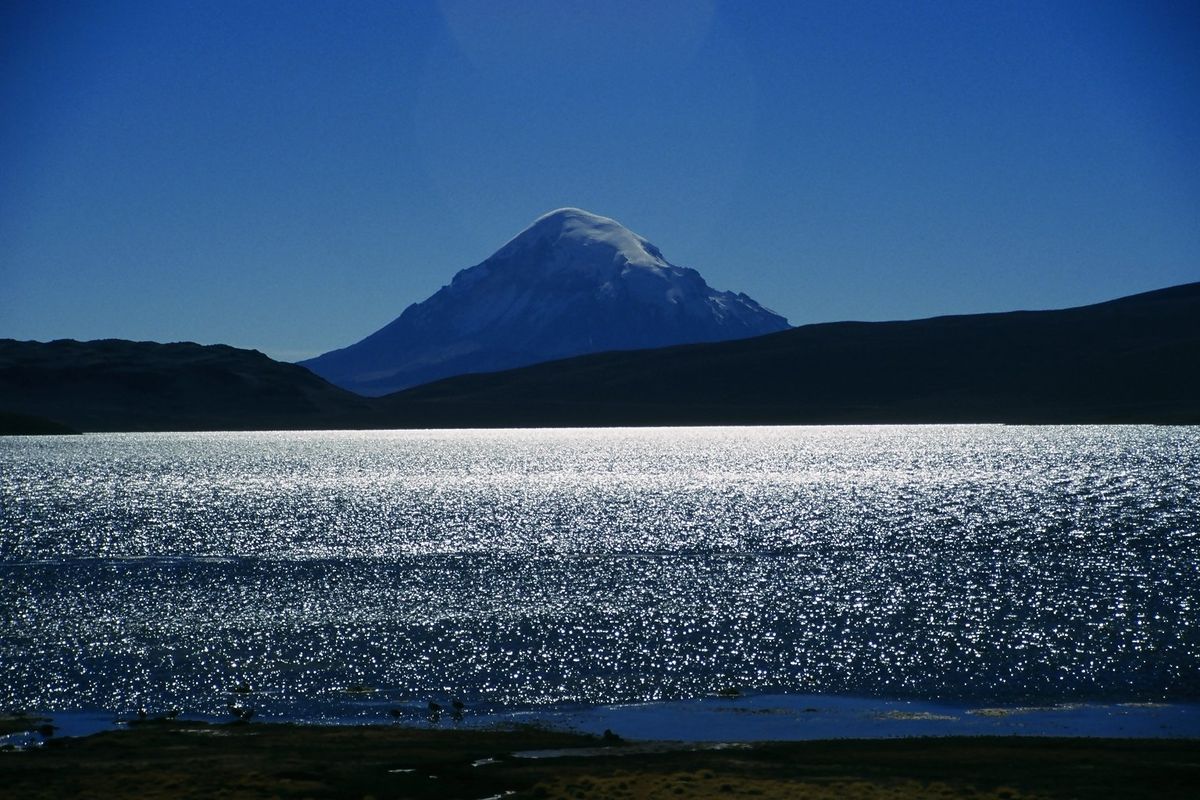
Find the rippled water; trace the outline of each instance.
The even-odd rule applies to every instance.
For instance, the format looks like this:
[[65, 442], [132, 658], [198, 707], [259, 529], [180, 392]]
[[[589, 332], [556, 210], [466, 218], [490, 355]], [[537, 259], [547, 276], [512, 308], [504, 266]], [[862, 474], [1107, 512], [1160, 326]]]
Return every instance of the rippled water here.
[[378, 712], [384, 705], [419, 708], [427, 698], [460, 695], [471, 705], [497, 708], [705, 696], [723, 688], [987, 702], [1198, 700], [1200, 692], [1200, 428], [898, 426], [867, 427], [89, 435], [81, 438], [0, 438], [0, 705], [53, 710], [155, 708], [219, 714], [237, 683], [248, 682], [261, 713], [292, 716]]

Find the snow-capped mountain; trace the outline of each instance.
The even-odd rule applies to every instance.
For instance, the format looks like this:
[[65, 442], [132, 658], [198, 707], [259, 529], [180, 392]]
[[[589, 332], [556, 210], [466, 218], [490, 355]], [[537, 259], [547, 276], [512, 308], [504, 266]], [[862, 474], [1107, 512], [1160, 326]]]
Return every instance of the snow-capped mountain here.
[[571, 207], [546, 213], [481, 264], [463, 270], [426, 301], [409, 306], [396, 320], [358, 343], [300, 363], [336, 385], [367, 395], [380, 395], [453, 375], [499, 370], [588, 353], [736, 339], [788, 329], [787, 320], [761, 306], [745, 294], [716, 291], [694, 270], [669, 264], [657, 247], [613, 220]]

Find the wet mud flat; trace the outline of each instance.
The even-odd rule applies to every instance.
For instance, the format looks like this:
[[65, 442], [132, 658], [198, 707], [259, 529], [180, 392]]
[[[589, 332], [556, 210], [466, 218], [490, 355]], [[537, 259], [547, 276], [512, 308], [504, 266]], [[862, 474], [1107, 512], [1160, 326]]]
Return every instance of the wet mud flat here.
[[598, 737], [527, 727], [498, 730], [446, 730], [391, 726], [323, 726], [259, 723], [222, 725], [176, 720], [148, 722], [80, 738], [48, 738], [42, 746], [0, 753], [0, 798], [464, 798], [471, 800], [514, 798], [706, 798], [710, 797], [891, 798], [1194, 798], [1200, 790], [1200, 740], [1012, 737], [959, 737], [747, 743], [615, 742]]

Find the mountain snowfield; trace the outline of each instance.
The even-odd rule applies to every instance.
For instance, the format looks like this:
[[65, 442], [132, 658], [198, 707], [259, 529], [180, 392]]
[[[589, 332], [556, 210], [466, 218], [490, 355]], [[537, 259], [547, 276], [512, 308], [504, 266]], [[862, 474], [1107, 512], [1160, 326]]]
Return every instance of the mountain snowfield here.
[[637, 349], [744, 338], [788, 329], [788, 321], [741, 293], [713, 290], [696, 270], [670, 264], [655, 245], [611, 219], [572, 207], [546, 213], [482, 263], [456, 273], [452, 281], [426, 300], [408, 307], [396, 320], [356, 344], [299, 363], [338, 386], [374, 397], [458, 374], [495, 371], [594, 352]]

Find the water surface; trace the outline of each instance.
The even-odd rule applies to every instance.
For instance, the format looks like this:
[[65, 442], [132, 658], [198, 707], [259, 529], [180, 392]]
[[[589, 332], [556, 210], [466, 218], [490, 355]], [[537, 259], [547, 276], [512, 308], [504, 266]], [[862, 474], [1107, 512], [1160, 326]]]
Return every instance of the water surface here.
[[[876, 697], [978, 704], [1200, 700], [1200, 429], [1137, 427], [855, 426], [843, 427], [163, 434], [0, 439], [0, 705], [53, 710], [148, 708], [220, 715], [229, 701], [252, 703], [266, 716], [379, 718], [388, 707], [420, 710], [428, 699], [460, 696], [473, 708], [509, 709], [705, 697], [730, 686], [756, 692]], [[246, 698], [230, 691], [243, 681], [252, 688]]]

